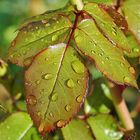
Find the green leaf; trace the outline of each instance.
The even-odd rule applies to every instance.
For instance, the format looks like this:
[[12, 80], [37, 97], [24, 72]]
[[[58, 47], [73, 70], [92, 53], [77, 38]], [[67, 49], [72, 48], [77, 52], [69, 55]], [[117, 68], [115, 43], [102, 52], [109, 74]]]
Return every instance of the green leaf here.
[[87, 13], [95, 20], [98, 27], [104, 35], [104, 36], [109, 39], [111, 43], [120, 48], [129, 52], [130, 50], [127, 40], [124, 34], [123, 33], [117, 26], [114, 22], [113, 20], [106, 11], [96, 4], [94, 3], [89, 3], [85, 5], [84, 9], [86, 13]]
[[136, 1], [132, 0], [127, 0], [123, 2], [122, 9], [128, 23], [130, 30], [132, 31], [139, 41], [140, 41], [140, 0], [134, 0]]
[[110, 5], [114, 3], [114, 0], [83, 0], [85, 3], [90, 2], [101, 3]]
[[26, 133], [22, 139], [23, 140], [42, 140], [35, 127], [31, 127], [31, 129], [28, 129], [30, 130]]
[[93, 138], [91, 133], [90, 130], [85, 122], [81, 120], [72, 120], [66, 127], [62, 128], [62, 132], [65, 139], [66, 140], [94, 140], [94, 138]]
[[124, 58], [122, 52], [107, 40], [101, 33], [96, 26], [95, 22], [91, 19], [84, 19], [78, 26], [78, 27], [75, 32], [75, 38], [78, 48], [86, 55], [92, 59], [94, 59], [97, 67], [103, 74], [113, 81], [118, 83], [120, 84], [124, 84], [131, 85], [135, 87], [137, 87], [136, 81], [133, 74], [135, 73], [135, 72], [134, 68], [130, 66], [130, 65]]
[[3, 140], [19, 140], [23, 138], [24, 136], [32, 126], [32, 122], [30, 118], [27, 113], [19, 112], [20, 113], [15, 113], [10, 116], [2, 122], [0, 124], [0, 139]]
[[19, 32], [17, 36], [14, 41], [13, 41], [9, 51], [9, 58], [11, 61], [11, 62], [21, 66], [26, 66], [30, 64], [33, 57], [34, 56], [40, 51], [46, 48], [51, 45], [53, 45], [57, 43], [61, 43], [65, 41], [66, 40], [68, 35], [70, 32], [71, 28], [71, 24], [68, 18], [68, 17], [61, 15], [57, 15], [52, 18], [46, 19], [44, 15], [44, 19], [41, 18], [41, 21], [40, 18], [36, 21], [28, 23], [27, 25], [22, 27]]
[[68, 123], [75, 113], [76, 114], [80, 106], [83, 101], [87, 91], [88, 75], [87, 70], [84, 66], [80, 58], [75, 50], [70, 46], [68, 47], [63, 43], [52, 46], [48, 47], [48, 48], [37, 55], [29, 68], [25, 73], [26, 95], [27, 107], [30, 114], [33, 120], [38, 128], [40, 133], [44, 136], [46, 132], [50, 131], [58, 127], [62, 127]]
[[126, 52], [126, 55], [130, 57], [136, 57], [140, 56], [140, 42], [139, 44], [137, 40], [132, 34], [128, 34], [127, 37], [127, 38], [129, 45], [130, 46], [132, 51], [129, 53]]
[[103, 113], [109, 113], [111, 110], [112, 105], [110, 92], [106, 81], [104, 80], [106, 79], [101, 78], [97, 80], [94, 80], [94, 89], [92, 94], [88, 97], [87, 96], [87, 100], [85, 102], [84, 107], [85, 113], [89, 114], [94, 113], [92, 114]]
[[7, 65], [4, 61], [0, 59], [0, 77], [2, 77], [6, 74], [7, 70]]
[[89, 124], [90, 125], [93, 132], [97, 140], [119, 140], [121, 139], [123, 135], [122, 133], [118, 131], [117, 125], [115, 121], [112, 117], [113, 116], [105, 115], [96, 115], [98, 116], [94, 116], [87, 119], [89, 120], [87, 120]]

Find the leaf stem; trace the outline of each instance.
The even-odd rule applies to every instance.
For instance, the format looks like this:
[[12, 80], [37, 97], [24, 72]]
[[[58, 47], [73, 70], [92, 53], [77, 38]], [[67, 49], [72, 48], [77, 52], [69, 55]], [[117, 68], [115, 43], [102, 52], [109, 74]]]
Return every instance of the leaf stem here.
[[70, 0], [72, 4], [72, 5], [76, 6], [77, 10], [81, 11], [83, 9], [84, 5], [82, 1], [83, 0]]
[[129, 134], [134, 131], [134, 124], [131, 118], [130, 114], [126, 105], [125, 101], [122, 96], [122, 90], [119, 88], [120, 87], [116, 85], [111, 83], [110, 86], [111, 92], [113, 103], [119, 118], [121, 120], [122, 124], [125, 129], [125, 133], [127, 134], [128, 132]]

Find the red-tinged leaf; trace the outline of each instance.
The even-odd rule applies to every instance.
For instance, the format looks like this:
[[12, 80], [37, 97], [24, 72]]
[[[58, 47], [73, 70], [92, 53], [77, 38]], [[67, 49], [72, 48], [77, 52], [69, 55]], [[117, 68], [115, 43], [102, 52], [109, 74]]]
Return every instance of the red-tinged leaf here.
[[57, 44], [55, 43], [60, 43], [64, 42], [67, 38], [70, 32], [71, 28], [71, 23], [67, 17], [62, 15], [57, 15], [52, 18], [46, 19], [46, 16], [40, 18], [36, 21], [30, 22], [25, 26], [22, 27], [19, 32], [17, 36], [13, 42], [12, 41], [12, 45], [9, 50], [9, 58], [11, 61], [11, 62], [15, 63], [20, 66], [27, 66], [31, 63], [33, 56], [34, 56], [40, 51], [45, 48], [46, 48], [50, 45]]
[[138, 41], [140, 41], [140, 0], [125, 0], [122, 5], [122, 7], [121, 7], [126, 19], [128, 23], [129, 29], [133, 32], [136, 37], [137, 37]]
[[125, 59], [123, 56], [122, 52], [107, 40], [101, 33], [96, 26], [95, 22], [91, 19], [85, 19], [79, 24], [75, 32], [75, 39], [78, 47], [80, 51], [92, 59], [96, 61], [95, 62], [100, 71], [106, 76], [113, 81], [120, 84], [124, 84], [131, 85], [135, 87], [137, 87], [136, 81], [134, 76], [135, 72], [134, 68], [130, 66], [130, 65]]
[[98, 25], [98, 27], [104, 36], [113, 44], [119, 48], [120, 48], [126, 51], [130, 52], [129, 44], [128, 43], [126, 38], [124, 34], [115, 23], [113, 19], [109, 14], [98, 5], [94, 3], [89, 3], [84, 6], [84, 11], [95, 20], [97, 25]]
[[26, 97], [27, 107], [30, 114], [35, 124], [38, 128], [39, 132], [44, 136], [48, 132], [58, 127], [62, 127], [66, 125], [77, 112], [79, 109], [86, 95], [88, 83], [88, 74], [87, 70], [81, 60], [76, 51], [70, 45], [67, 49], [66, 44], [63, 43], [52, 46], [48, 47], [49, 48], [39, 53], [34, 59], [28, 70], [25, 73], [25, 79]]
[[115, 8], [116, 7], [111, 6], [107, 6], [107, 5], [100, 4], [99, 6], [103, 9], [112, 17], [114, 22], [122, 31], [127, 32], [128, 28], [128, 25], [126, 20], [125, 17], [124, 17], [118, 12], [117, 11]]

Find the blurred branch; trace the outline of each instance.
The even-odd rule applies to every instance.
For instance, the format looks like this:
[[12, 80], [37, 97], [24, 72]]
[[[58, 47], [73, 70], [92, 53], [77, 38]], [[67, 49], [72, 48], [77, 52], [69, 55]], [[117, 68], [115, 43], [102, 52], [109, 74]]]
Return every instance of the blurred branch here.
[[134, 124], [131, 118], [130, 114], [126, 105], [125, 101], [122, 96], [122, 90], [119, 88], [120, 87], [112, 83], [110, 83], [111, 94], [112, 96], [113, 103], [119, 118], [121, 120], [122, 124], [124, 127], [124, 132], [127, 134], [131, 134], [134, 130]]

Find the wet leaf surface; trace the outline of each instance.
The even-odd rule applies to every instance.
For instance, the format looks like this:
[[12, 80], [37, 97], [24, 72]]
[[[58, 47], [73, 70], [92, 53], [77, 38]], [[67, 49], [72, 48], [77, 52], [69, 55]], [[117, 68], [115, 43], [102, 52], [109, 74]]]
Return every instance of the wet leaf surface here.
[[65, 139], [66, 140], [87, 140], [85, 139], [90, 140], [94, 140], [94, 138], [93, 138], [88, 125], [84, 122], [84, 121], [75, 119], [71, 121], [66, 127], [62, 128], [62, 132]]
[[32, 126], [32, 122], [28, 114], [26, 113], [20, 112], [18, 113], [14, 113], [3, 121], [4, 122], [0, 123], [0, 139], [3, 140], [19, 140], [23, 138]]
[[[86, 55], [95, 61], [96, 65], [101, 72], [110, 79], [120, 84], [124, 84], [131, 85], [137, 87], [136, 82], [134, 76], [135, 72], [134, 68], [130, 66], [130, 65], [125, 59], [123, 56], [122, 52], [107, 40], [100, 32], [96, 26], [93, 20], [89, 19], [85, 19], [85, 20], [81, 22], [75, 32], [75, 38], [78, 48]], [[117, 73], [116, 71], [117, 69]]]
[[127, 40], [124, 34], [123, 33], [117, 26], [114, 22], [110, 15], [98, 5], [94, 3], [88, 3], [84, 8], [85, 12], [86, 12], [95, 20], [97, 25], [98, 25], [98, 27], [104, 35], [113, 44], [118, 47], [129, 52], [130, 50]]
[[10, 48], [9, 51], [9, 59], [14, 63], [21, 66], [27, 66], [30, 64], [33, 57], [34, 56], [40, 51], [46, 48], [51, 45], [58, 43], [61, 43], [65, 41], [70, 32], [71, 24], [69, 20], [66, 16], [61, 15], [57, 15], [50, 19], [50, 18], [40, 20], [33, 22], [28, 23], [27, 25], [21, 28], [17, 36], [12, 43]]
[[128, 1], [124, 1], [122, 7], [123, 12], [128, 23], [129, 27], [130, 30], [132, 31], [139, 41], [140, 41], [140, 0], [134, 0], [136, 1], [132, 0], [126, 0]]
[[88, 122], [91, 127], [92, 130], [97, 140], [119, 140], [121, 139], [123, 135], [122, 133], [118, 131], [118, 127], [115, 121], [112, 116], [106, 115], [99, 115], [95, 116], [88, 118]]
[[26, 100], [28, 110], [34, 122], [38, 128], [40, 132], [43, 136], [47, 132], [52, 130], [57, 127], [59, 128], [65, 126], [70, 120], [77, 112], [86, 95], [87, 89], [88, 75], [87, 70], [81, 60], [76, 51], [71, 47], [66, 48], [66, 44], [63, 43], [52, 46], [48, 47], [48, 48], [37, 55], [29, 68], [25, 73]]

